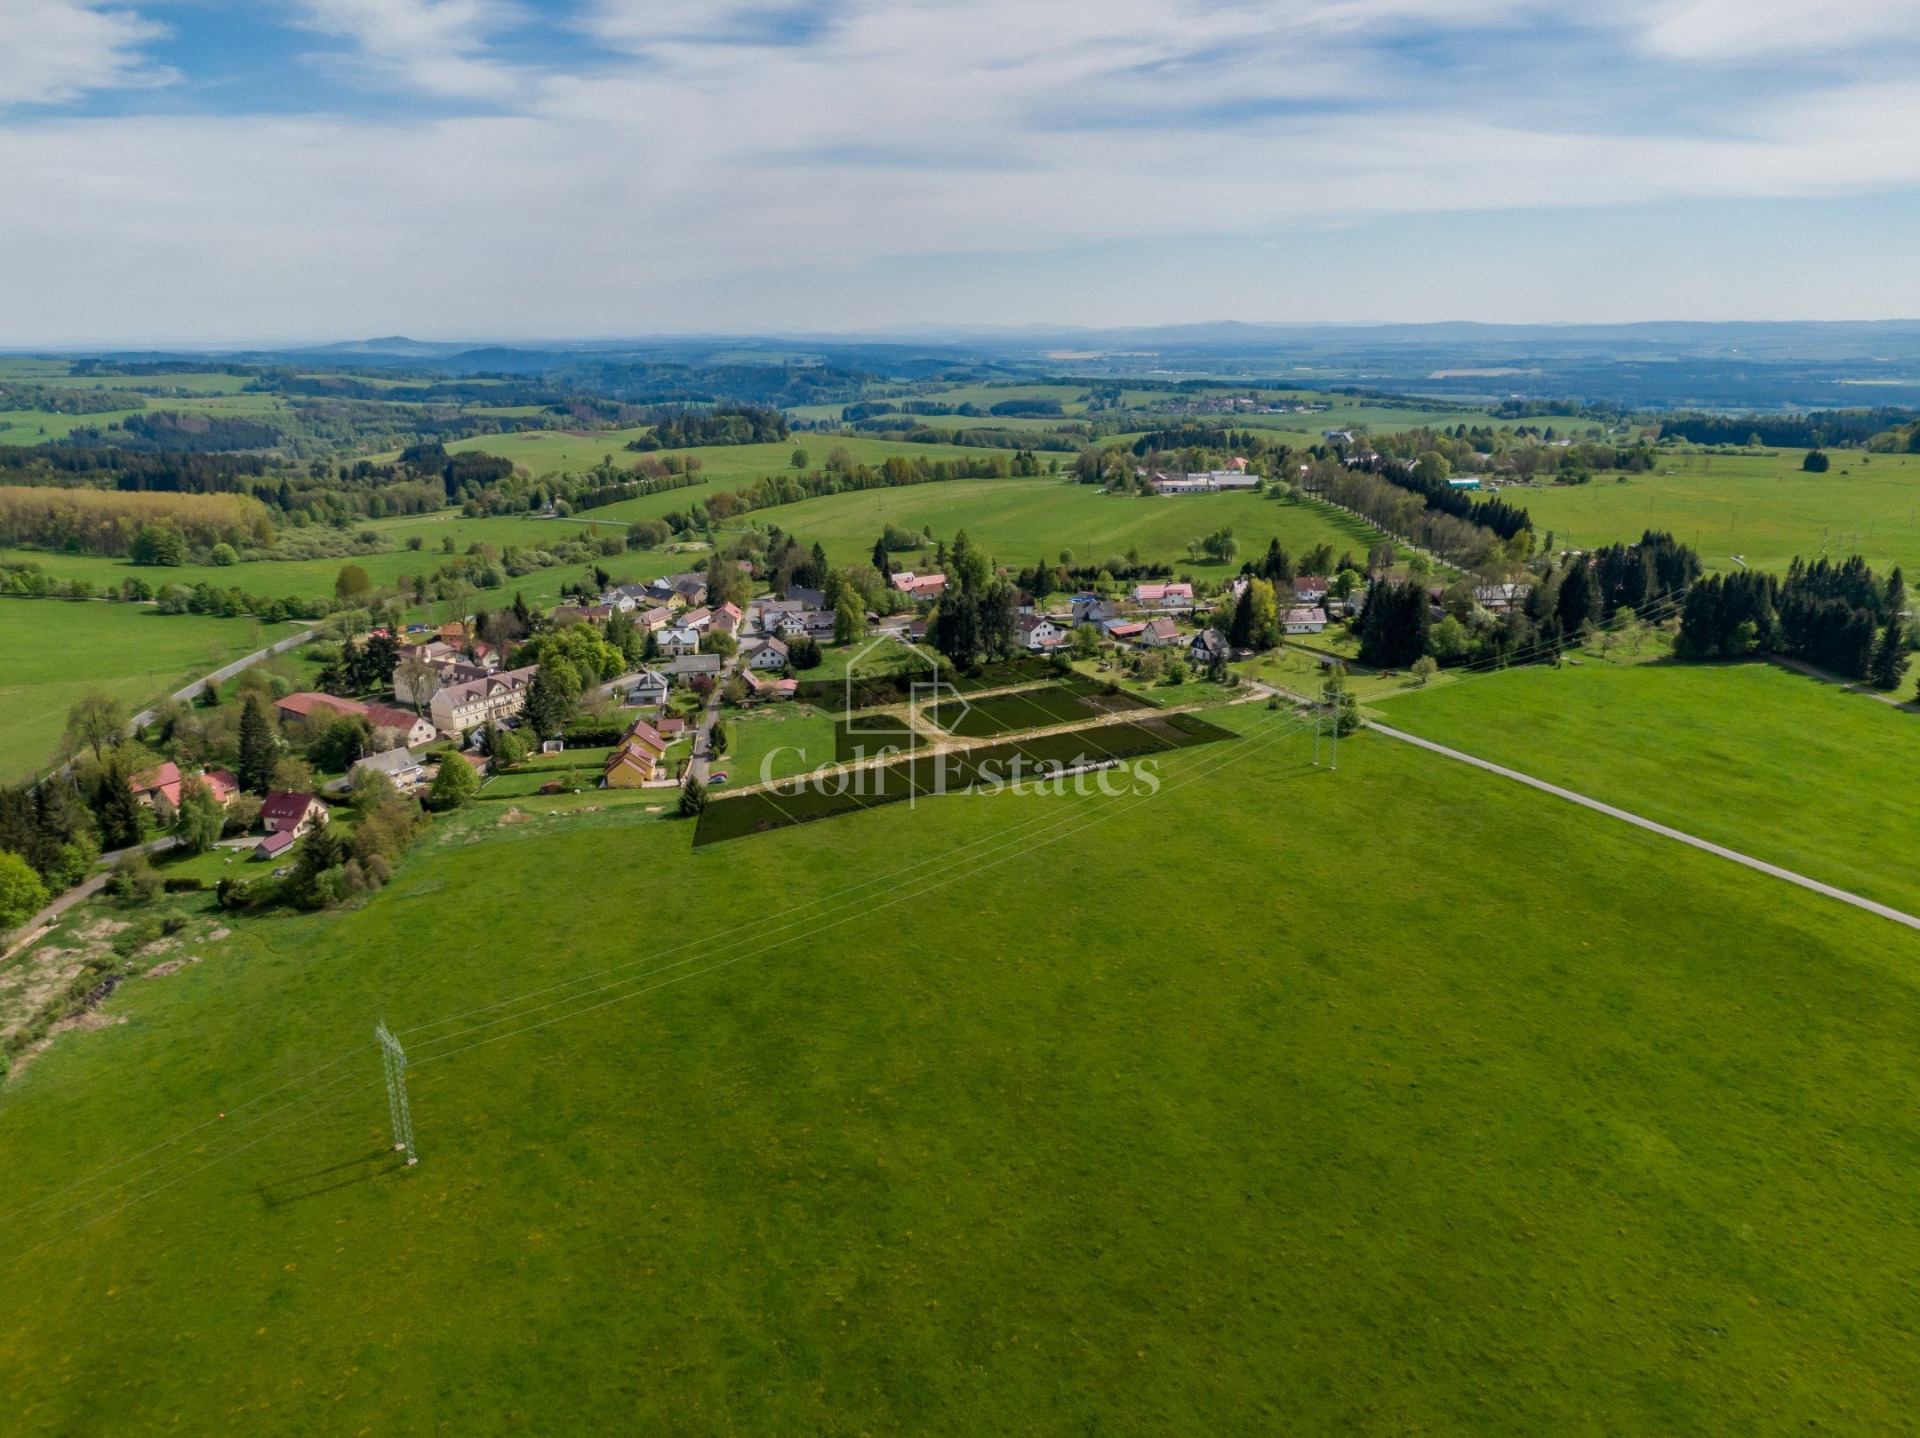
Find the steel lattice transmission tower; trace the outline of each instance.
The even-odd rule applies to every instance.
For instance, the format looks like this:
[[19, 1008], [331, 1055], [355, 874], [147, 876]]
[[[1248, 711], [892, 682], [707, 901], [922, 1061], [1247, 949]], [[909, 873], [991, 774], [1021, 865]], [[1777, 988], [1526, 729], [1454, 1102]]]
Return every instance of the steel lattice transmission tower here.
[[408, 1167], [418, 1162], [414, 1144], [406, 1082], [407, 1058], [400, 1044], [382, 1022], [376, 1026], [376, 1038], [380, 1045], [394, 1135], [394, 1149], [406, 1153]]

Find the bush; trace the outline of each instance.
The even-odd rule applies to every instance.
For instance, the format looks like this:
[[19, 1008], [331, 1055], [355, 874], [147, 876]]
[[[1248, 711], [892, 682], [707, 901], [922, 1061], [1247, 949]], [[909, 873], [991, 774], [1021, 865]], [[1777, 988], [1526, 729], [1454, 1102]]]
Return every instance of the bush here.
[[429, 790], [427, 804], [436, 811], [449, 811], [470, 805], [481, 789], [481, 780], [475, 768], [458, 754], [451, 754], [441, 763], [439, 771]]
[[197, 877], [184, 876], [166, 878], [163, 885], [164, 893], [182, 893], [199, 892], [208, 887], [205, 881]]
[[0, 850], [0, 932], [8, 931], [25, 922], [47, 902], [48, 894], [37, 873], [17, 854]]

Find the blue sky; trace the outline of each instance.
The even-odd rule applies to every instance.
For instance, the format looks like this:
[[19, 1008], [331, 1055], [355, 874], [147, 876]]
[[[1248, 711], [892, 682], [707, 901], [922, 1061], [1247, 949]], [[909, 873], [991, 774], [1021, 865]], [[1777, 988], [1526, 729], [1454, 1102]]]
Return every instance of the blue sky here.
[[112, 0], [4, 0], [0, 14], [0, 346], [317, 340], [401, 332], [436, 338], [596, 337], [680, 331], [850, 330], [923, 322], [1133, 324], [1209, 320], [1885, 318], [1920, 316], [1920, 77], [1912, 73], [1920, 0], [1616, 0], [1604, 6], [1523, 0]]

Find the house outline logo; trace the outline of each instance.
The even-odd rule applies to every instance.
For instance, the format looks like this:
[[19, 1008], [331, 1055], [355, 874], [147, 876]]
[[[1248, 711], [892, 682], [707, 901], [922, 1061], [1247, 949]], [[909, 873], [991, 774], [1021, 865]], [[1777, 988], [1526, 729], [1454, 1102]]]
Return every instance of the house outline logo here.
[[[849, 660], [845, 676], [841, 722], [850, 738], [896, 739], [902, 752], [910, 751], [915, 736], [924, 734], [917, 726], [918, 717], [937, 704], [948, 703], [956, 726], [972, 707], [954, 686], [941, 678], [938, 658], [906, 638], [877, 637]], [[906, 673], [931, 677], [914, 677], [907, 685], [906, 720], [886, 712], [855, 718], [860, 709], [874, 707], [856, 701], [856, 687], [865, 680], [881, 678], [896, 681]], [[885, 649], [892, 655], [903, 649], [917, 662], [912, 669], [903, 672], [895, 662], [883, 670], [861, 667], [875, 652]]]

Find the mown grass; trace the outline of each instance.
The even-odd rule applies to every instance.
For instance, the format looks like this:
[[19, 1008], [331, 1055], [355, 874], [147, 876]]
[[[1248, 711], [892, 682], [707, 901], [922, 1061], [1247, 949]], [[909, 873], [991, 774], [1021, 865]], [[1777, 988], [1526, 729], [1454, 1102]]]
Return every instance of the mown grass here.
[[1370, 696], [1384, 722], [1919, 915], [1920, 885], [1911, 857], [1920, 847], [1920, 813], [1914, 776], [1920, 772], [1920, 717], [1766, 662], [1703, 665], [1602, 663], [1589, 656], [1579, 667], [1531, 667], [1468, 677], [1454, 684]]
[[1836, 559], [1858, 551], [1881, 571], [1899, 563], [1910, 573], [1920, 570], [1920, 456], [1874, 455], [1834, 450], [1827, 474], [1802, 472], [1803, 450], [1769, 456], [1662, 456], [1655, 471], [1620, 481], [1600, 473], [1589, 484], [1508, 490], [1502, 497], [1528, 510], [1541, 537], [1551, 528], [1557, 546], [1590, 548], [1617, 541], [1632, 542], [1648, 529], [1665, 530], [1698, 549], [1710, 570], [1736, 570], [1735, 554], [1749, 566], [1783, 573], [1794, 556], [1812, 559], [1824, 553]]
[[[104, 1010], [127, 1024], [63, 1037], [0, 1095], [5, 1237], [0, 1246], [0, 1412], [11, 1431], [744, 1432], [1764, 1431], [1904, 1429], [1920, 1392], [1914, 1290], [1920, 1125], [1909, 1082], [1920, 1022], [1910, 942], [1888, 923], [1377, 737], [1343, 745], [1339, 775], [1312, 771], [1303, 741], [1264, 747], [1257, 736], [1166, 758], [1155, 798], [950, 797], [690, 852], [687, 826], [611, 809], [504, 826], [445, 821], [396, 884], [357, 913], [251, 923], [177, 975], [124, 988]], [[479, 1006], [639, 961], [653, 977], [622, 1001], [543, 1028], [484, 1028]], [[395, 1164], [370, 1031], [383, 1015], [408, 1044], [420, 1167]], [[202, 1123], [186, 1143], [89, 1182], [105, 1166]], [[793, 910], [866, 879], [875, 885], [844, 911]], [[137, 1204], [88, 1207], [118, 1177]], [[899, 871], [921, 862], [947, 882], [926, 890]]]
[[263, 626], [252, 620], [159, 614], [149, 607], [100, 602], [0, 599], [0, 782], [15, 781], [50, 764], [72, 705], [89, 690], [102, 689], [120, 699], [129, 713], [244, 654], [263, 647], [292, 631], [286, 626]]

